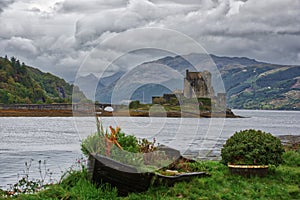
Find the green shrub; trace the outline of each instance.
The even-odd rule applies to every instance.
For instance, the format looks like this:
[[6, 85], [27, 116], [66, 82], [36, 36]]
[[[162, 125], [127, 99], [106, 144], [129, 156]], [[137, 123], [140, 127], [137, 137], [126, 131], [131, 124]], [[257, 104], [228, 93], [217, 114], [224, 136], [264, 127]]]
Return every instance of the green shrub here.
[[[104, 131], [98, 132], [100, 131], [88, 136], [83, 140], [82, 141], [81, 145], [81, 149], [84, 155], [88, 157], [90, 153], [97, 153], [104, 154], [106, 149]], [[123, 149], [123, 150], [134, 153], [137, 153], [139, 149], [138, 142], [137, 138], [135, 136], [131, 135], [126, 135], [119, 129], [118, 128], [118, 133], [116, 134], [118, 143], [120, 144]], [[110, 135], [107, 131], [106, 131], [107, 136], [109, 139]], [[103, 131], [102, 127], [100, 130], [102, 129]]]
[[118, 130], [120, 130], [117, 135], [117, 140], [121, 146], [122, 148], [123, 146], [123, 150], [134, 153], [138, 153], [139, 148], [138, 143], [138, 142], [137, 138], [133, 135], [125, 135], [125, 133], [121, 132], [121, 129]]
[[264, 132], [259, 130], [248, 129], [250, 130], [245, 130], [237, 132], [227, 140], [221, 151], [222, 161], [223, 164], [233, 164], [256, 165], [267, 165], [269, 164], [277, 166], [283, 162], [282, 155], [284, 151], [283, 145], [282, 145], [280, 140], [269, 133]]
[[140, 101], [137, 100], [135, 101], [130, 102], [129, 107], [129, 109], [135, 109], [139, 108], [140, 104]]

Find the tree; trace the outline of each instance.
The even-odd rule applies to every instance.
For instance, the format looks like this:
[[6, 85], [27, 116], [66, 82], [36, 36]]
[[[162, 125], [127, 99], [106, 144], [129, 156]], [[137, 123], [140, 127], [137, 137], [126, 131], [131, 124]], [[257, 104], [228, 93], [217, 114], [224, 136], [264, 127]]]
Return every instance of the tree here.
[[129, 105], [129, 108], [132, 109], [137, 109], [139, 107], [140, 103], [141, 102], [137, 100], [135, 101], [131, 101]]
[[11, 57], [10, 61], [11, 61], [12, 66], [14, 66], [16, 61], [16, 58], [15, 57]]

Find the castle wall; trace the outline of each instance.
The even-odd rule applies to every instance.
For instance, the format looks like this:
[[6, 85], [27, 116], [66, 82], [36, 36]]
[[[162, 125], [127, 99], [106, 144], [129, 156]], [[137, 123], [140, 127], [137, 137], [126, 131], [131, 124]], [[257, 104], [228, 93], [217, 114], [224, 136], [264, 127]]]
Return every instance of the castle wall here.
[[188, 98], [192, 98], [193, 97], [192, 92], [192, 88], [188, 80], [185, 78], [184, 81], [184, 90], [183, 91], [184, 97]]
[[208, 97], [210, 98], [214, 96], [214, 91], [211, 82], [211, 73], [207, 71], [201, 72], [189, 72], [187, 69], [186, 74], [186, 76], [184, 80], [184, 90], [183, 92], [185, 97], [188, 98], [193, 98]]

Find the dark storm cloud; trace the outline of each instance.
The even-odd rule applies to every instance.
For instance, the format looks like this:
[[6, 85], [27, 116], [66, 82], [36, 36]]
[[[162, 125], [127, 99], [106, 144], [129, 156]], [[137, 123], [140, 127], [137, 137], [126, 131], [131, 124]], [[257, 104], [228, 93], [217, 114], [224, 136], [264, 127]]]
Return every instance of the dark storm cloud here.
[[[115, 0], [108, 1], [104, 0], [67, 0], [45, 1], [33, 0], [29, 1], [19, 0], [1, 0], [0, 5], [1, 11], [0, 20], [0, 52], [2, 56], [7, 54], [16, 56], [30, 64], [40, 67], [44, 70], [53, 72], [70, 80], [86, 56], [100, 43], [119, 34], [139, 28], [150, 27], [160, 27], [179, 31], [194, 39], [210, 53], [232, 56], [244, 56], [274, 63], [300, 64], [300, 54], [299, 50], [300, 42], [300, 1], [290, 0], [267, 0], [263, 1], [237, 0]], [[127, 38], [119, 42], [129, 46], [135, 43], [134, 38]], [[169, 39], [163, 37], [154, 39], [159, 43], [168, 45]], [[106, 54], [118, 55], [118, 49], [115, 49]], [[100, 60], [95, 60], [95, 64], [103, 62]], [[151, 38], [151, 36], [145, 34], [145, 38]], [[178, 41], [178, 48], [183, 45]]]

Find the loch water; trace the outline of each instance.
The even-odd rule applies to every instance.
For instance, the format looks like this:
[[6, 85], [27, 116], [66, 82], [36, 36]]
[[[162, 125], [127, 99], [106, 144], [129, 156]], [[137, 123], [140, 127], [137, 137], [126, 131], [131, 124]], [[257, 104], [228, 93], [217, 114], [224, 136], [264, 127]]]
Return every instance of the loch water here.
[[[0, 117], [0, 188], [9, 188], [10, 185], [16, 183], [26, 169], [25, 162], [30, 163], [29, 174], [31, 178], [40, 178], [39, 167], [38, 161], [47, 162], [41, 165], [53, 173], [52, 177], [53, 181], [59, 181], [61, 175], [71, 168], [78, 167], [77, 161], [84, 157], [80, 150], [80, 143], [81, 139], [94, 132], [96, 127], [94, 118], [82, 117], [77, 118], [69, 117]], [[220, 150], [227, 138], [231, 136], [234, 132], [245, 129], [260, 129], [264, 131], [269, 132], [276, 136], [283, 135], [300, 135], [300, 111], [276, 111], [254, 110], [233, 110], [235, 114], [245, 117], [243, 118], [217, 118], [213, 119], [205, 118], [164, 118], [152, 117], [148, 118], [142, 117], [113, 117], [101, 118], [104, 127], [119, 125], [126, 134], [134, 134], [139, 138], [156, 139], [157, 143], [164, 144], [177, 149], [184, 155], [199, 159], [203, 159], [211, 157], [218, 158]], [[45, 173], [44, 168], [41, 172]]]

